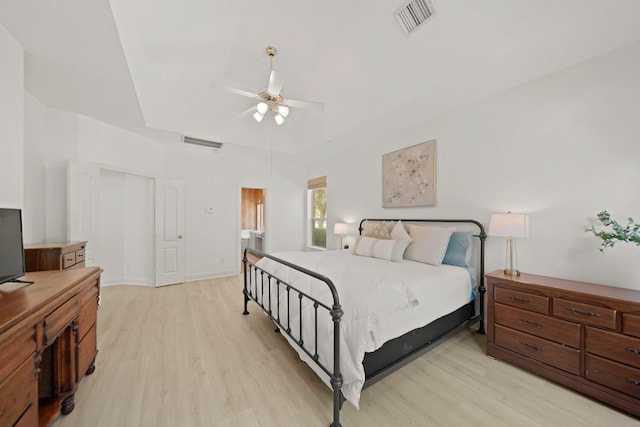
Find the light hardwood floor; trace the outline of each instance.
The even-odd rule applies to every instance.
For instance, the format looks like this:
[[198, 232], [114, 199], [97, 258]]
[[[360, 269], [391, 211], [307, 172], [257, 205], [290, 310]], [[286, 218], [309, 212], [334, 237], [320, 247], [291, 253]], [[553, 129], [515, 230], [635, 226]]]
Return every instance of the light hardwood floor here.
[[[82, 381], [77, 392], [75, 411], [55, 423], [56, 427], [119, 427], [134, 426], [157, 427], [240, 426], [328, 426], [331, 421], [331, 392], [297, 356], [281, 336], [273, 332], [274, 326], [252, 303], [249, 307], [250, 316], [242, 316], [241, 275], [153, 289], [135, 286], [113, 286], [103, 288], [98, 317], [98, 354], [95, 373]], [[640, 421], [597, 402], [502, 362], [490, 359], [484, 355], [485, 339], [470, 328], [363, 392], [359, 412], [346, 402], [341, 413], [343, 427], [370, 426], [477, 426], [503, 427], [638, 426]]]

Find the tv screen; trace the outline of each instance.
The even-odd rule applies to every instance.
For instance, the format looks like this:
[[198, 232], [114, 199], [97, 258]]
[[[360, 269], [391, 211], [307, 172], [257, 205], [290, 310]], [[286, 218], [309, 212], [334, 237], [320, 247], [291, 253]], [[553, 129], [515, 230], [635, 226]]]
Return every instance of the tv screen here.
[[0, 208], [0, 283], [11, 281], [25, 274], [21, 211], [20, 209]]

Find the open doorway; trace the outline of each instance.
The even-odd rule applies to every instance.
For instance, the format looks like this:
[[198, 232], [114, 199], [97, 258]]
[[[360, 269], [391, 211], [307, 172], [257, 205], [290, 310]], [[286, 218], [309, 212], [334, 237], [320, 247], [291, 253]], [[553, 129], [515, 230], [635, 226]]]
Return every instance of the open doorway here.
[[240, 247], [242, 252], [246, 248], [251, 248], [261, 251], [265, 251], [265, 237], [266, 233], [265, 220], [265, 206], [266, 190], [263, 188], [247, 188], [243, 187], [241, 190], [241, 226], [240, 235], [241, 243]]

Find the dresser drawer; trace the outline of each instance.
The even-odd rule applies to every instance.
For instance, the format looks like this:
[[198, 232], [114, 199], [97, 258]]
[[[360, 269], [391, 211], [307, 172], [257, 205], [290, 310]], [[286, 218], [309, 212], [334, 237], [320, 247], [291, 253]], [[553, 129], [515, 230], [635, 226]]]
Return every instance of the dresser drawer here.
[[22, 415], [18, 421], [13, 427], [30, 427], [37, 426], [39, 422], [39, 417], [37, 404], [33, 403]]
[[555, 343], [554, 342], [498, 325], [495, 325], [494, 340], [496, 344], [505, 348], [576, 375], [580, 373], [579, 368], [580, 350]]
[[33, 360], [33, 356], [36, 350], [35, 332], [33, 328], [24, 328], [0, 343], [0, 384], [27, 358]]
[[0, 384], [0, 426], [13, 426], [29, 406], [37, 403], [37, 384], [35, 370], [35, 363], [33, 358], [27, 358], [19, 367], [6, 381]]
[[544, 314], [549, 314], [549, 298], [545, 296], [541, 296], [504, 288], [496, 287], [494, 290], [494, 297], [495, 301], [504, 304], [517, 307]]
[[593, 355], [586, 354], [586, 378], [590, 380], [632, 396], [636, 398], [640, 398], [640, 370]]
[[617, 325], [616, 317], [617, 311], [613, 309], [577, 302], [568, 299], [558, 298], [553, 298], [553, 314], [560, 317], [576, 321], [585, 324], [604, 327], [615, 330]]
[[625, 334], [634, 336], [640, 338], [640, 315], [634, 314], [624, 313], [622, 317], [623, 317], [622, 322], [622, 332]]
[[44, 334], [45, 346], [51, 344], [57, 337], [71, 322], [78, 314], [78, 297], [74, 296], [58, 308], [44, 319]]
[[75, 259], [76, 263], [79, 263], [85, 260], [85, 251], [84, 249], [80, 249], [80, 250], [75, 251]]
[[79, 327], [78, 332], [78, 336], [81, 340], [89, 330], [96, 324], [97, 316], [97, 310], [98, 308], [97, 299], [92, 299], [86, 304], [81, 308], [78, 320]]
[[96, 357], [97, 352], [97, 348], [96, 325], [93, 326], [78, 344], [77, 351], [77, 359], [78, 361], [77, 366], [78, 370], [77, 374], [77, 378], [82, 378], [87, 372], [89, 368]]
[[495, 306], [495, 322], [502, 325], [563, 344], [578, 348], [580, 347], [580, 342], [581, 328], [580, 324], [550, 317], [540, 314], [496, 303]]
[[640, 339], [630, 337], [616, 333], [597, 329], [596, 328], [586, 327], [585, 334], [585, 351], [596, 354], [640, 369]]

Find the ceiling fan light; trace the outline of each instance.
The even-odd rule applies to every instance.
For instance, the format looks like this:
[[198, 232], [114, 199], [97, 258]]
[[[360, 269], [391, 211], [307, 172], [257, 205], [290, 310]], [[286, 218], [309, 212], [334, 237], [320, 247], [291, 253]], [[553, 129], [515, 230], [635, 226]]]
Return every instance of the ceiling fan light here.
[[289, 107], [285, 105], [278, 105], [277, 109], [280, 114], [281, 115], [286, 118], [288, 116], [289, 112]]
[[283, 124], [285, 120], [283, 116], [280, 114], [278, 114], [274, 116], [275, 122], [276, 120], [277, 125], [279, 125]]
[[257, 105], [257, 109], [259, 113], [263, 114], [267, 112], [268, 110], [268, 105], [264, 102], [259, 102]]
[[258, 111], [253, 114], [254, 119], [258, 122], [261, 122], [264, 117], [264, 114], [263, 114]]

